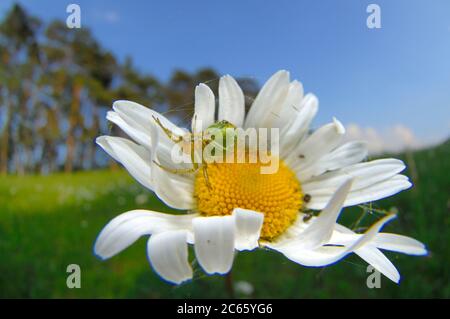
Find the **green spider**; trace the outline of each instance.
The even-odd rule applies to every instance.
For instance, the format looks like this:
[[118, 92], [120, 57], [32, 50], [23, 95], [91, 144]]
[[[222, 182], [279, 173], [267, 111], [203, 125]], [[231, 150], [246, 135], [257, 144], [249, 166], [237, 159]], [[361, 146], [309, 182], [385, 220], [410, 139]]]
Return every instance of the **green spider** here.
[[[235, 141], [228, 147], [226, 143], [227, 129], [235, 130], [236, 126], [225, 120], [216, 122], [207, 127], [205, 130], [198, 133], [187, 133], [183, 136], [174, 133], [162, 124], [159, 118], [153, 116], [154, 121], [159, 125], [169, 139], [176, 143], [188, 143], [188, 145], [184, 144], [182, 148], [184, 150], [189, 150], [188, 156], [189, 154], [191, 156], [192, 168], [187, 168], [175, 169], [166, 167], [154, 161], [155, 164], [167, 171], [174, 174], [188, 174], [197, 172], [200, 167], [201, 167], [207, 185], [211, 190], [211, 185], [209, 181], [207, 169], [209, 161], [203, 156], [205, 148], [212, 143], [214, 143], [214, 150], [218, 149], [222, 149], [224, 157], [229, 147], [234, 147], [237, 135], [231, 136]], [[195, 160], [195, 149], [196, 145], [201, 145], [201, 164]], [[221, 144], [215, 141], [215, 136], [222, 136], [223, 140]]]

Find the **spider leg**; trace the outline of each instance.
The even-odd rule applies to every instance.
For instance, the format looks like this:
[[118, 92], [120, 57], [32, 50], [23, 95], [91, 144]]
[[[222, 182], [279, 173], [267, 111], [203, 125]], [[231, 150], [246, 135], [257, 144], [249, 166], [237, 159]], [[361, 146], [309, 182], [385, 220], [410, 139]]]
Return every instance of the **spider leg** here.
[[159, 118], [152, 115], [153, 118], [157, 125], [160, 126], [163, 131], [167, 136], [170, 139], [174, 142], [177, 143], [181, 142], [183, 139], [183, 137], [173, 133], [173, 132], [164, 126], [161, 122]]
[[188, 174], [193, 173], [197, 171], [197, 169], [196, 167], [188, 168], [177, 169], [171, 168], [166, 167], [160, 164], [155, 161], [153, 161], [156, 165], [164, 170], [174, 174]]
[[207, 166], [205, 163], [202, 167], [202, 170], [205, 181], [207, 186], [209, 190], [212, 190], [212, 185], [210, 183], [208, 174], [207, 170]]

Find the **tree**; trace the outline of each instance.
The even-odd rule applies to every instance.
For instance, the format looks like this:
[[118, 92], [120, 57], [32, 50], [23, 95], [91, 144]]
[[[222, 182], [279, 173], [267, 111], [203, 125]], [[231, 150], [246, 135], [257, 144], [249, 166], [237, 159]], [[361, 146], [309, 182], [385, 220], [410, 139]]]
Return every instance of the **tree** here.
[[[66, 156], [64, 168], [66, 172], [71, 172], [75, 166], [81, 167], [85, 151], [92, 153], [92, 144], [95, 133], [84, 126], [89, 122], [83, 119], [82, 110], [83, 104], [91, 109], [88, 113], [94, 118], [93, 125], [97, 130], [99, 121], [97, 108], [98, 104], [112, 99], [113, 95], [110, 88], [117, 67], [115, 59], [112, 54], [101, 49], [99, 45], [93, 37], [88, 29], [68, 29], [61, 21], [55, 21], [49, 25], [46, 31], [48, 43], [45, 47], [49, 70], [59, 75], [60, 80], [59, 85], [55, 83], [57, 99], [60, 103], [61, 110], [67, 118], [67, 126], [65, 144]], [[91, 155], [89, 160], [93, 163], [93, 155]], [[76, 161], [77, 155], [80, 160]]]
[[[100, 114], [106, 111], [114, 100], [125, 99], [134, 101], [163, 113], [179, 124], [188, 126], [194, 110], [194, 98], [195, 86], [202, 82], [210, 86], [217, 97], [218, 92], [219, 76], [212, 68], [204, 68], [192, 73], [181, 70], [175, 70], [168, 83], [162, 83], [155, 77], [138, 70], [129, 56], [121, 64], [112, 53], [102, 47], [92, 34], [88, 28], [68, 29], [63, 21], [56, 21], [43, 25], [38, 19], [27, 14], [20, 5], [14, 5], [0, 24], [0, 173], [15, 172], [21, 174], [29, 172], [51, 172], [63, 168], [67, 173], [79, 169], [87, 169], [97, 167], [96, 154], [98, 149], [94, 144], [94, 138], [106, 131], [105, 118]], [[248, 79], [238, 80], [250, 96], [246, 101], [248, 107], [257, 91], [257, 83]], [[113, 134], [124, 134], [119, 131]]]
[[5, 20], [0, 25], [0, 36], [1, 58], [3, 63], [2, 82], [2, 105], [4, 117], [3, 122], [3, 128], [1, 133], [0, 162], [0, 172], [7, 173], [11, 150], [10, 145], [14, 145], [16, 149], [14, 151], [15, 156], [16, 170], [22, 171], [21, 160], [17, 156], [21, 156], [20, 149], [23, 146], [21, 137], [30, 135], [27, 127], [24, 126], [29, 116], [27, 105], [31, 96], [31, 87], [33, 79], [34, 71], [39, 63], [39, 49], [36, 38], [36, 31], [40, 25], [39, 20], [33, 17], [27, 15], [21, 6], [15, 4], [6, 16]]

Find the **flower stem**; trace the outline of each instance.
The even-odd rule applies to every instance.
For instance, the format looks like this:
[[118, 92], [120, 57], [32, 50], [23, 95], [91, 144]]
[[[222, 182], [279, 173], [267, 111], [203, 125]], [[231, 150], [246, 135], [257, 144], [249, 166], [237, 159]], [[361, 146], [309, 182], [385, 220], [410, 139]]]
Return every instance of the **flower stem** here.
[[233, 299], [235, 298], [234, 289], [233, 279], [232, 276], [232, 272], [230, 271], [229, 273], [225, 275], [225, 288], [228, 294], [229, 298]]

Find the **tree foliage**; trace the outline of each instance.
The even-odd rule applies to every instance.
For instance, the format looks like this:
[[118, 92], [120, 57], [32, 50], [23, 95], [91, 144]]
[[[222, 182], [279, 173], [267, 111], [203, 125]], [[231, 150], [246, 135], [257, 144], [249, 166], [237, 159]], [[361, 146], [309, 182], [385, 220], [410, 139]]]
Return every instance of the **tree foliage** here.
[[[178, 124], [187, 125], [189, 117], [193, 114], [194, 90], [196, 85], [201, 82], [207, 83], [217, 95], [218, 75], [212, 68], [205, 68], [192, 73], [181, 70], [175, 70], [167, 83], [163, 83], [154, 76], [137, 71], [130, 56], [121, 61], [111, 52], [103, 48], [87, 28], [70, 29], [61, 21], [55, 21], [45, 24], [37, 18], [29, 15], [20, 5], [15, 3], [0, 24], [0, 172], [21, 174], [30, 173], [45, 173], [61, 170], [68, 172], [75, 170], [96, 168], [107, 164], [105, 158], [101, 156], [94, 144], [95, 137], [108, 133], [112, 129], [104, 122], [105, 114], [114, 100], [124, 99], [131, 100], [164, 113]], [[241, 82], [253, 97], [259, 87], [252, 79], [246, 79]], [[115, 134], [123, 134], [117, 128], [113, 128]]]

